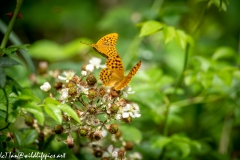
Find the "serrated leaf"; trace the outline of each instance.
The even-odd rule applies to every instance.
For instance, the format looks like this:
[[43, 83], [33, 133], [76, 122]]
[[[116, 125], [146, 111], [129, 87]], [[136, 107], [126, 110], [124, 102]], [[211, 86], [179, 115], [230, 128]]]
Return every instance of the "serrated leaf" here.
[[44, 109], [48, 115], [52, 118], [57, 122], [60, 124], [62, 123], [62, 113], [60, 109], [57, 105], [49, 103], [45, 103], [44, 105]]
[[5, 68], [6, 67], [10, 67], [14, 65], [19, 65], [20, 63], [15, 60], [11, 59], [7, 57], [0, 57], [0, 67]]
[[140, 143], [142, 139], [142, 135], [141, 131], [136, 128], [132, 126], [124, 126], [122, 125], [119, 127], [123, 134], [123, 136], [124, 140], [131, 141], [132, 141], [138, 144]]
[[16, 53], [17, 49], [18, 48], [5, 48], [4, 47], [3, 52], [8, 55]]
[[3, 68], [0, 67], [0, 87], [3, 88], [4, 88], [6, 81], [6, 75]]
[[23, 108], [27, 111], [33, 114], [34, 116], [37, 120], [40, 125], [43, 125], [44, 121], [44, 115], [41, 107], [35, 103], [34, 102], [28, 103], [21, 107]]
[[81, 123], [80, 120], [80, 119], [77, 114], [71, 107], [66, 104], [59, 104], [58, 106], [62, 111], [66, 113], [79, 123]]
[[140, 35], [138, 36], [142, 37], [147, 36], [156, 32], [163, 28], [164, 24], [161, 23], [156, 21], [146, 21], [148, 22], [144, 22], [142, 26], [140, 31]]
[[175, 38], [176, 34], [175, 28], [170, 26], [165, 26], [163, 31], [164, 35], [164, 40], [165, 44], [169, 43], [171, 40]]

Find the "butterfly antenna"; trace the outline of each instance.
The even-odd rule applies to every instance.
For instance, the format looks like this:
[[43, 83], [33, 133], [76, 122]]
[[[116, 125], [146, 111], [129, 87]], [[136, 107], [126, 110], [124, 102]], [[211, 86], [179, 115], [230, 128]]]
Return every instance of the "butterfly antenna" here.
[[81, 41], [80, 42], [80, 43], [85, 44], [90, 46], [92, 45]]

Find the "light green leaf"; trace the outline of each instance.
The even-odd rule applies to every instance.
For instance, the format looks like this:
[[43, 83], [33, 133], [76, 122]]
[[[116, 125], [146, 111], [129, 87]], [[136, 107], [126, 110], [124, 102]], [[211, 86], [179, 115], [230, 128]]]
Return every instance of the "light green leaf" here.
[[237, 70], [233, 72], [233, 76], [237, 78], [239, 81], [240, 79], [240, 71], [238, 70]]
[[202, 84], [205, 89], [207, 89], [211, 86], [213, 78], [213, 74], [212, 73], [208, 73], [200, 72], [197, 74], [197, 80]]
[[144, 22], [140, 31], [140, 35], [138, 36], [142, 37], [147, 36], [156, 32], [163, 28], [164, 24], [161, 23], [156, 21], [146, 21], [148, 22]]
[[225, 84], [228, 86], [231, 86], [232, 82], [232, 75], [233, 77], [232, 73], [227, 70], [225, 71], [221, 71], [217, 73], [217, 75], [224, 83]]
[[172, 141], [171, 138], [162, 136], [159, 136], [159, 137], [155, 139], [155, 137], [152, 141], [152, 147], [155, 148], [163, 148], [164, 147]]
[[138, 144], [140, 143], [142, 139], [142, 135], [141, 131], [136, 128], [132, 126], [124, 126], [122, 125], [119, 127], [123, 134], [123, 138], [128, 141], [132, 141]]
[[60, 109], [64, 112], [66, 113], [79, 123], [81, 123], [80, 120], [80, 119], [77, 114], [71, 107], [66, 104], [60, 104], [58, 105], [59, 109]]
[[236, 54], [236, 53], [232, 48], [228, 47], [221, 47], [217, 49], [216, 50], [213, 55], [212, 58], [214, 60], [225, 59], [234, 58]]
[[62, 113], [60, 109], [57, 105], [49, 103], [45, 103], [44, 105], [44, 109], [48, 115], [52, 118], [57, 122], [60, 124], [62, 123]]
[[174, 145], [176, 145], [181, 152], [182, 154], [181, 158], [185, 158], [186, 157], [190, 154], [191, 148], [190, 149], [190, 144], [182, 142], [177, 141], [173, 141]]
[[210, 61], [207, 59], [203, 57], [199, 56], [195, 56], [194, 59], [198, 60], [200, 62], [201, 66], [201, 70], [205, 71], [205, 72], [209, 70], [207, 69], [209, 69], [211, 65], [210, 66]]
[[175, 38], [176, 34], [175, 28], [170, 26], [168, 27], [169, 26], [165, 26], [163, 31], [164, 35], [164, 40], [165, 44], [169, 43], [171, 40]]

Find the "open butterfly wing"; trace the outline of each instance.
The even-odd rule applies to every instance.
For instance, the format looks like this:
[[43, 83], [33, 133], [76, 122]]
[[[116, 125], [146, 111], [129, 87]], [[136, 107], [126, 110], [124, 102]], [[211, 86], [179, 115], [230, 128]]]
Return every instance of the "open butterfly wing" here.
[[100, 78], [102, 81], [104, 85], [104, 86], [108, 86], [112, 87], [118, 82], [122, 80], [122, 78], [121, 78], [114, 73], [114, 72], [107, 68], [105, 68], [101, 70], [100, 73]]
[[131, 70], [128, 75], [124, 77], [121, 81], [117, 82], [114, 86], [115, 90], [121, 90], [121, 89], [126, 87], [128, 85], [132, 78], [137, 72], [141, 65], [141, 61], [139, 61]]
[[120, 79], [124, 77], [124, 67], [121, 59], [119, 55], [117, 53], [117, 55], [113, 57], [109, 57], [106, 62], [106, 64], [107, 68], [111, 70], [114, 74], [114, 76], [118, 77]]

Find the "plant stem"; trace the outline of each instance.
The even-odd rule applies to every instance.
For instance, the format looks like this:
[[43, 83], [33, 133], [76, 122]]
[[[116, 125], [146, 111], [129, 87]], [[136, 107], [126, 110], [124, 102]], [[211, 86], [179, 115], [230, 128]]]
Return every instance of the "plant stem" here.
[[[1, 44], [1, 48], [5, 48], [9, 38], [9, 36], [11, 32], [17, 16], [18, 14], [23, 1], [24, 0], [17, 0], [17, 2], [15, 10], [12, 18], [11, 19], [6, 32], [3, 39]], [[2, 55], [2, 54], [0, 55], [1, 57]]]
[[6, 99], [6, 115], [5, 122], [8, 122], [8, 109], [9, 105], [8, 107], [9, 103], [7, 93], [4, 87], [3, 89], [4, 95]]

